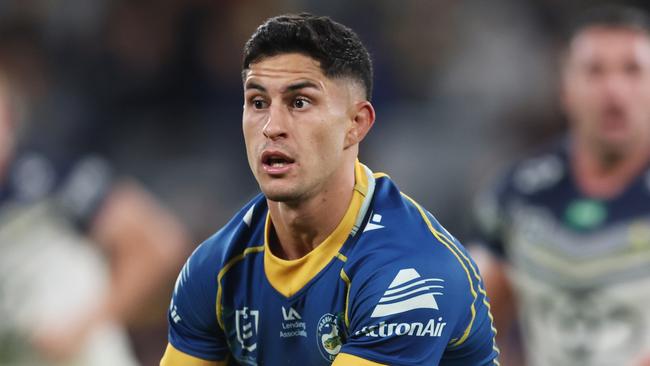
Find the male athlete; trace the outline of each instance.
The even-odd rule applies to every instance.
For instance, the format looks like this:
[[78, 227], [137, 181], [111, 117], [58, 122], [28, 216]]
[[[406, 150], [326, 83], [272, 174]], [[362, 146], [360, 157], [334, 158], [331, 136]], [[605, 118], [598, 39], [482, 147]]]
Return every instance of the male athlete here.
[[359, 144], [373, 124], [376, 115], [370, 101], [372, 77], [370, 57], [355, 33], [328, 18], [305, 14], [274, 17], [259, 27], [245, 46], [243, 66], [244, 94], [243, 128], [249, 164], [263, 192], [240, 211], [226, 226], [201, 245], [189, 259], [178, 278], [169, 313], [169, 345], [160, 365], [382, 365], [497, 365], [493, 330], [486, 293], [476, 267], [460, 244], [424, 209], [402, 193], [386, 175], [374, 174], [357, 160]]
[[650, 18], [638, 10], [619, 7], [593, 9], [576, 23], [570, 35], [562, 70], [562, 101], [569, 119], [569, 136], [554, 149], [518, 163], [500, 183], [497, 189], [480, 200], [479, 215], [483, 230], [483, 240], [493, 254], [479, 260], [491, 294], [500, 336], [508, 339], [514, 317], [515, 298], [519, 312], [527, 364], [535, 366], [561, 366], [650, 365], [650, 154]]

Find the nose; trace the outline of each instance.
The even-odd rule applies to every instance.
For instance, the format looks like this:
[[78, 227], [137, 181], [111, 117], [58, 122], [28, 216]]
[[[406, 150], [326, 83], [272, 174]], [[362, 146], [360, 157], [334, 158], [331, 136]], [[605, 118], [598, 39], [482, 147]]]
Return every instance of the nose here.
[[262, 132], [265, 137], [272, 140], [276, 140], [280, 138], [287, 138], [287, 117], [282, 107], [273, 105], [269, 107], [268, 119], [263, 128]]

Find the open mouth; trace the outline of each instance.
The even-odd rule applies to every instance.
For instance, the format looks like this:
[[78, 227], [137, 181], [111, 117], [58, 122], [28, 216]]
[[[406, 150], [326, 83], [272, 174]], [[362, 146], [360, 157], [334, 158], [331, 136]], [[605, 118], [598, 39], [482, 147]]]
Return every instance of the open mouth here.
[[266, 170], [272, 173], [277, 172], [282, 172], [292, 164], [296, 161], [285, 154], [277, 151], [266, 151], [262, 154], [262, 158], [261, 160], [263, 165]]

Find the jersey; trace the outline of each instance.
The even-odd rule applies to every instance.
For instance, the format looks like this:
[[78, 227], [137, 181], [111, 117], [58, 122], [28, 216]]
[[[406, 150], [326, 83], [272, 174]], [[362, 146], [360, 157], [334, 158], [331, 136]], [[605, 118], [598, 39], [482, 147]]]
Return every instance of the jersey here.
[[[356, 356], [375, 364], [406, 365], [496, 365], [497, 350], [494, 341], [495, 332], [483, 283], [475, 265], [461, 245], [422, 207], [401, 193], [388, 176], [374, 174], [358, 162], [355, 168], [355, 187], [351, 203], [339, 225], [327, 239], [304, 257], [296, 260], [284, 260], [275, 256], [269, 248], [269, 240], [272, 224], [265, 198], [261, 194], [248, 204], [223, 228], [197, 248], [183, 268], [176, 284], [169, 312], [169, 346], [161, 365], [190, 365], [187, 356], [201, 364], [199, 360], [227, 360], [227, 365], [329, 365], [340, 354]], [[184, 362], [173, 361], [182, 355]]]
[[528, 364], [535, 366], [627, 365], [643, 351], [650, 352], [650, 262], [650, 170], [646, 169], [618, 196], [605, 200], [589, 198], [580, 192], [571, 174], [567, 146], [563, 145], [516, 164], [500, 182], [497, 187], [480, 198], [478, 208], [482, 240], [496, 255], [508, 260], [509, 275], [519, 302], [520, 323]]

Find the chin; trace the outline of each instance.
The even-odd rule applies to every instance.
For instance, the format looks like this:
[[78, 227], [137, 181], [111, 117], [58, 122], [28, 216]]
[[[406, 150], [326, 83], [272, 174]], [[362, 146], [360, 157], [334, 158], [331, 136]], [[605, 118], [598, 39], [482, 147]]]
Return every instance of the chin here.
[[299, 199], [301, 195], [294, 190], [290, 189], [275, 189], [267, 187], [261, 187], [262, 192], [267, 199], [271, 201], [280, 202], [288, 202], [295, 201]]

